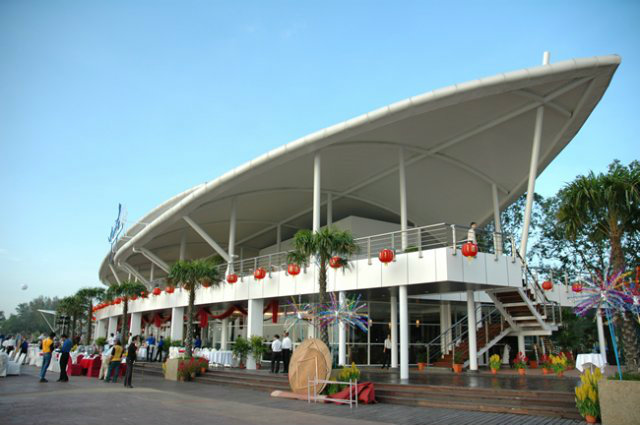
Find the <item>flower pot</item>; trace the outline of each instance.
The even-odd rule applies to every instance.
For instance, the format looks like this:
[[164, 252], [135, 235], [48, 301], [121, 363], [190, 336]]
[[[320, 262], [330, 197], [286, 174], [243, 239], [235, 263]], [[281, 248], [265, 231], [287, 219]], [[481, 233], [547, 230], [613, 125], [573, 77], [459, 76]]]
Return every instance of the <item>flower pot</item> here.
[[200, 371], [201, 371], [201, 374], [205, 374], [205, 373], [207, 369], [204, 367], [202, 367]]
[[238, 367], [241, 369], [245, 369], [245, 367], [246, 367], [244, 363], [239, 363]]
[[549, 374], [549, 370], [547, 368], [543, 367], [542, 369], [543, 375], [545, 375]]
[[494, 368], [491, 368], [491, 372], [494, 376], [495, 375], [497, 374], [498, 370]]
[[589, 415], [585, 415], [585, 421], [590, 424], [595, 424], [597, 419], [596, 418], [596, 417]]
[[538, 365], [537, 361], [532, 361], [534, 360], [530, 361], [530, 363], [529, 367], [532, 369], [537, 369]]
[[418, 369], [419, 371], [423, 371], [426, 365], [426, 363], [419, 362], [417, 363]]
[[519, 375], [524, 376], [526, 373], [526, 369], [524, 368], [519, 368], [518, 371]]
[[462, 372], [463, 365], [461, 364], [453, 364], [453, 366], [452, 367], [454, 372], [458, 374]]

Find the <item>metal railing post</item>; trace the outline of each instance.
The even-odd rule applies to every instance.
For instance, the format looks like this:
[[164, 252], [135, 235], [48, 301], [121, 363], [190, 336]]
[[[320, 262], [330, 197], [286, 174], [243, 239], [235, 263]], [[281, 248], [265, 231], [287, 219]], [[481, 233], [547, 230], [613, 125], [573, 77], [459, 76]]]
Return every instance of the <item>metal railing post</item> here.
[[391, 236], [391, 249], [395, 251], [395, 233], [392, 233]]
[[457, 255], [457, 251], [456, 244], [457, 246], [456, 239], [456, 234], [455, 225], [453, 224], [451, 225], [452, 235], [452, 251], [453, 249], [452, 255]]

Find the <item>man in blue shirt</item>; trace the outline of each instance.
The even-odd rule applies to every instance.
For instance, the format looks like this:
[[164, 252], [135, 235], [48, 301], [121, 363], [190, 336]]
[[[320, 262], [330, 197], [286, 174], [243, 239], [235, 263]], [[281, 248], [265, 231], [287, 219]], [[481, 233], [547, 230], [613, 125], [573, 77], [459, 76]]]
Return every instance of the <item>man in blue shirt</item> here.
[[201, 348], [202, 342], [199, 335], [197, 335], [194, 344], [194, 348]]
[[61, 335], [62, 342], [61, 346], [60, 367], [60, 376], [57, 382], [67, 382], [69, 381], [67, 373], [67, 367], [70, 356], [70, 352], [72, 347], [72, 340], [65, 335]]
[[154, 361], [158, 361], [159, 357], [159, 361], [163, 363], [163, 359], [164, 343], [163, 336], [160, 336], [158, 341], [157, 342], [157, 350], [156, 354], [155, 359]]
[[146, 341], [147, 345], [147, 362], [151, 362], [153, 359], [153, 354], [156, 342], [155, 338], [153, 335], [149, 335], [149, 336]]

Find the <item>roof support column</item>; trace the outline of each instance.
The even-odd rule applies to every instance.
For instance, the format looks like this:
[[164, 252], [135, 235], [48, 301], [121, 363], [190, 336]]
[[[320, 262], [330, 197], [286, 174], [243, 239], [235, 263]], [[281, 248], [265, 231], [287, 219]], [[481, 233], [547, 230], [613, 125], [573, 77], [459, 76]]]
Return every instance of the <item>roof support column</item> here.
[[154, 264], [164, 271], [169, 274], [170, 268], [167, 263], [162, 260], [149, 250], [145, 248], [136, 248], [134, 247], [133, 251], [141, 253], [145, 257], [150, 261], [151, 261], [152, 265]]
[[227, 270], [227, 274], [234, 273], [234, 267], [233, 263], [235, 256], [234, 254], [235, 250], [236, 228], [237, 216], [237, 203], [235, 197], [231, 199], [230, 224], [229, 231], [228, 254], [230, 259]]
[[391, 293], [390, 298], [390, 324], [391, 346], [391, 367], [395, 369], [398, 367], [398, 302], [397, 291], [395, 287], [390, 290]]
[[138, 280], [144, 284], [145, 284], [148, 288], [150, 284], [148, 280], [143, 277], [140, 273], [126, 262], [122, 262], [124, 263], [121, 263], [121, 266], [129, 272], [130, 276], [132, 275]]
[[500, 217], [500, 213], [498, 197], [498, 191], [495, 182], [492, 186], [492, 197], [494, 217], [494, 222], [495, 234], [494, 239], [495, 249], [497, 254], [502, 254], [502, 239], [503, 241], [502, 233]]
[[179, 258], [180, 261], [184, 261], [186, 257], [186, 238], [187, 236], [186, 229], [182, 234], [180, 245]]
[[409, 323], [408, 300], [407, 285], [401, 285], [399, 288], [399, 306], [400, 328], [400, 379], [405, 380], [409, 379]]
[[149, 277], [149, 281], [152, 282], [153, 282], [155, 275], [155, 265], [152, 261], [151, 264]]
[[[535, 122], [533, 142], [528, 181], [527, 191], [526, 204], [520, 250], [520, 255], [526, 262], [526, 251], [534, 197], [535, 189], [535, 181], [537, 173], [539, 158], [543, 120], [544, 110], [544, 106], [542, 105], [536, 109], [536, 118]], [[543, 58], [543, 65], [549, 65], [549, 52], [545, 52]]]
[[333, 197], [331, 193], [328, 193], [327, 198], [327, 223], [326, 221], [327, 226], [331, 226], [333, 223]]
[[229, 262], [230, 260], [228, 253], [224, 251], [216, 241], [212, 238], [192, 219], [188, 216], [184, 215], [183, 220], [185, 221], [217, 252], [225, 261]]
[[170, 336], [172, 341], [176, 340], [181, 341], [183, 340], [184, 314], [184, 307], [173, 307], [171, 311]]
[[313, 232], [318, 232], [320, 229], [321, 207], [321, 157], [320, 153], [316, 153], [314, 157], [313, 182]]
[[402, 234], [401, 235], [401, 247], [402, 251], [406, 250], [408, 245], [407, 238], [407, 210], [406, 187], [405, 160], [404, 149], [400, 147], [399, 154], [399, 181], [400, 203], [400, 218], [401, 222], [400, 225]]
[[278, 224], [276, 228], [276, 242], [277, 248], [276, 250], [278, 253], [281, 252], [282, 233], [281, 232], [281, 224]]
[[473, 290], [467, 290], [466, 294], [467, 298], [467, 319], [469, 358], [469, 371], [478, 371], [477, 339], [476, 328], [476, 315], [475, 313], [476, 309]]
[[[247, 333], [246, 337], [249, 338], [252, 336], [263, 336], [264, 299], [248, 299], [248, 305], [247, 328], [246, 326]], [[256, 370], [256, 360], [252, 355], [248, 355], [246, 368]]]
[[109, 264], [109, 267], [116, 280], [117, 284], [120, 285], [121, 283], [121, 282], [112, 264]]

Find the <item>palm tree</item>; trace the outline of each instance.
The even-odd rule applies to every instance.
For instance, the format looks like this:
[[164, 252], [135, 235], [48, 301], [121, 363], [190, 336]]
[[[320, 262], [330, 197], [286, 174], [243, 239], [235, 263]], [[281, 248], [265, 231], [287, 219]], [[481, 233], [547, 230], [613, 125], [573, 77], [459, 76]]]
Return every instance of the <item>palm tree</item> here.
[[96, 287], [91, 288], [83, 288], [78, 291], [75, 295], [83, 300], [87, 308], [87, 325], [86, 344], [89, 345], [91, 344], [91, 332], [92, 328], [93, 306], [93, 301], [95, 300], [102, 301], [104, 296], [105, 292], [104, 288]]
[[189, 294], [189, 300], [187, 312], [187, 334], [185, 340], [186, 356], [191, 358], [193, 343], [193, 328], [194, 314], [195, 294], [197, 289], [204, 282], [208, 282], [213, 285], [219, 285], [219, 275], [216, 262], [211, 259], [196, 259], [192, 260], [182, 260], [173, 264], [170, 270], [169, 277], [170, 281], [181, 285]]
[[123, 311], [122, 315], [123, 321], [121, 336], [121, 342], [124, 347], [126, 343], [129, 331], [128, 308], [128, 302], [131, 297], [137, 296], [142, 292], [148, 289], [141, 283], [133, 281], [124, 281], [119, 284], [113, 285], [109, 287], [106, 293], [106, 298], [112, 299], [116, 297], [121, 297], [123, 304]]
[[[584, 231], [589, 222], [596, 224], [588, 229], [596, 240], [608, 240], [610, 245], [609, 262], [614, 271], [625, 271], [625, 258], [622, 246], [623, 239], [631, 233], [640, 231], [640, 162], [632, 161], [627, 168], [618, 161], [614, 161], [609, 167], [608, 173], [596, 175], [592, 172], [585, 176], [579, 176], [560, 191], [558, 195], [560, 202], [557, 218], [567, 237], [573, 240]], [[626, 370], [637, 370], [638, 347], [634, 321], [627, 312], [622, 321], [622, 339]]]
[[84, 300], [76, 295], [63, 298], [59, 303], [57, 309], [58, 313], [68, 315], [71, 319], [71, 327], [70, 332], [72, 338], [75, 338], [76, 330], [76, 324], [79, 317], [84, 314], [85, 310]]
[[[319, 304], [326, 304], [327, 269], [330, 259], [335, 256], [341, 257], [345, 266], [348, 257], [356, 252], [357, 248], [352, 235], [349, 231], [344, 231], [329, 227], [325, 227], [317, 232], [313, 232], [309, 230], [300, 230], [295, 234], [293, 242], [294, 250], [288, 254], [288, 261], [299, 265], [303, 265], [307, 264], [310, 258], [314, 257], [319, 269], [319, 275], [318, 279], [319, 287]], [[321, 340], [328, 345], [328, 331], [326, 327], [320, 329]]]

